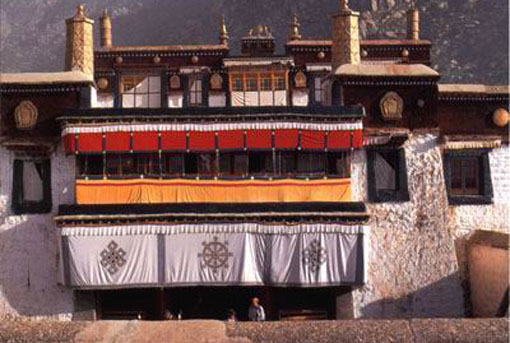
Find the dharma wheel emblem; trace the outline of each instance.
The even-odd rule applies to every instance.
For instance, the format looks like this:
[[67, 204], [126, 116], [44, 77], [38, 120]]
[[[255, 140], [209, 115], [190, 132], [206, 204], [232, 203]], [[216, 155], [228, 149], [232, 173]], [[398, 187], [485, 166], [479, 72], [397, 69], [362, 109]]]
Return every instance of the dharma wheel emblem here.
[[326, 250], [316, 238], [308, 246], [308, 247], [303, 250], [303, 261], [304, 265], [308, 267], [312, 272], [318, 272], [321, 266], [326, 262], [327, 252]]
[[216, 275], [220, 269], [229, 269], [229, 258], [234, 255], [228, 250], [228, 242], [219, 242], [217, 237], [213, 237], [213, 240], [209, 242], [202, 242], [203, 248], [202, 253], [199, 253], [198, 256], [201, 260], [201, 269], [209, 268]]
[[100, 254], [101, 260], [100, 262], [103, 268], [105, 268], [110, 274], [114, 274], [122, 267], [126, 264], [126, 258], [125, 260], [126, 253], [121, 247], [120, 249], [116, 242], [112, 240], [108, 245], [107, 248], [103, 249]]

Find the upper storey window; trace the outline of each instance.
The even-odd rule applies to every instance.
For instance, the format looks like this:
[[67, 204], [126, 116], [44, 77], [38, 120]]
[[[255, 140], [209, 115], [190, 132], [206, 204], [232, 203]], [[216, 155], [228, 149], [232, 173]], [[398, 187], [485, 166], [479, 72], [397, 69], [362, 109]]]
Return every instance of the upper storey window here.
[[161, 77], [156, 75], [131, 75], [127, 76], [123, 76], [121, 80], [121, 87], [122, 107], [127, 108], [156, 108], [161, 107]]
[[231, 86], [232, 106], [287, 106], [287, 79], [285, 71], [279, 71], [277, 72], [235, 72], [230, 74], [231, 80]]
[[199, 75], [191, 75], [189, 78], [189, 105], [192, 106], [199, 106], [203, 105], [203, 81]]

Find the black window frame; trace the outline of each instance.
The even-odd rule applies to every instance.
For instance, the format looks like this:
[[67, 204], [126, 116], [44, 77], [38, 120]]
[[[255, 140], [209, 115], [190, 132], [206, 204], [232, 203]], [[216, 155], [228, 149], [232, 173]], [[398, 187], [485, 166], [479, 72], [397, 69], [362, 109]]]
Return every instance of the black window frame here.
[[[32, 157], [28, 156], [26, 157], [15, 157], [13, 165], [13, 177], [12, 198], [12, 202], [11, 204], [13, 213], [18, 215], [21, 214], [43, 214], [50, 213], [52, 209], [51, 177], [51, 157], [43, 156]], [[41, 160], [41, 168], [43, 176], [43, 199], [40, 201], [23, 201], [23, 163], [29, 160]]]
[[[492, 204], [493, 202], [493, 190], [489, 158], [490, 149], [473, 149], [471, 150], [446, 150], [443, 154], [443, 162], [446, 190], [447, 192], [449, 205], [477, 205]], [[463, 158], [468, 159], [476, 158], [478, 161], [478, 178], [479, 194], [475, 195], [468, 195], [452, 194], [452, 162]]]
[[[406, 202], [410, 200], [409, 196], [407, 168], [406, 163], [405, 150], [404, 148], [390, 147], [379, 147], [377, 148], [372, 148], [367, 150], [367, 162], [368, 184], [368, 191], [369, 201], [374, 203], [397, 202]], [[389, 153], [393, 153], [397, 154], [396, 158], [398, 163], [396, 173], [397, 182], [398, 186], [397, 190], [382, 190], [377, 188], [376, 167], [375, 168], [376, 154], [380, 152]]]

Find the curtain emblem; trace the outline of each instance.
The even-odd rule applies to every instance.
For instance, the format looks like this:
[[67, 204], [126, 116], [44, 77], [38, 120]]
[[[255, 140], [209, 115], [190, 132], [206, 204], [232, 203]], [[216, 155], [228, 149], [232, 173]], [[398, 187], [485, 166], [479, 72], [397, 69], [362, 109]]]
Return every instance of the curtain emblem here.
[[312, 272], [318, 272], [321, 266], [326, 262], [327, 252], [326, 250], [316, 238], [308, 246], [308, 247], [303, 250], [303, 261], [304, 265], [308, 267]]
[[112, 240], [107, 246], [107, 248], [103, 249], [100, 254], [101, 258], [100, 262], [103, 268], [105, 268], [110, 274], [114, 274], [122, 267], [126, 264], [126, 258], [125, 260], [126, 252], [121, 248], [120, 248], [116, 242]]
[[229, 269], [229, 258], [234, 255], [229, 251], [228, 246], [228, 241], [223, 242], [219, 242], [217, 237], [213, 237], [213, 240], [209, 242], [204, 241], [202, 244], [203, 248], [202, 253], [199, 253], [198, 256], [201, 260], [201, 268], [203, 269], [208, 268], [212, 270], [213, 274], [217, 274], [220, 269]]

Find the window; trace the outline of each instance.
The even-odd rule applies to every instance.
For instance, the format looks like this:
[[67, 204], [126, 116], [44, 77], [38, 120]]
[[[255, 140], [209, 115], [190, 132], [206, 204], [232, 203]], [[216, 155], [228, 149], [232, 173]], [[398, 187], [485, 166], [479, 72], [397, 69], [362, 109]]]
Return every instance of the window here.
[[192, 106], [200, 106], [203, 104], [202, 89], [202, 80], [199, 75], [191, 75], [189, 79], [189, 105]]
[[315, 77], [313, 87], [314, 101], [316, 104], [320, 104], [323, 102], [324, 94], [324, 90], [321, 77]]
[[144, 108], [156, 108], [161, 107], [161, 77], [153, 75], [149, 76], [145, 75], [133, 75], [131, 76], [123, 76], [121, 84], [122, 107], [127, 108], [139, 107]]
[[234, 77], [232, 83], [232, 90], [238, 92], [243, 92], [244, 90], [243, 83], [243, 79], [240, 77]]
[[93, 177], [99, 178], [103, 176], [103, 155], [97, 154], [92, 155], [79, 155], [76, 160], [77, 164], [77, 171], [78, 177], [90, 177], [95, 178]]
[[234, 152], [230, 153], [220, 153], [220, 176], [232, 176], [243, 177], [247, 175], [248, 171], [248, 158], [246, 153], [238, 153]]
[[276, 173], [280, 176], [284, 176], [284, 177], [296, 174], [296, 161], [297, 155], [295, 151], [276, 151]]
[[230, 75], [232, 95], [231, 96], [232, 106], [287, 106], [287, 82], [285, 72], [281, 70], [275, 71], [266, 71], [262, 72], [253, 71], [247, 72], [236, 72]]
[[407, 177], [405, 155], [405, 149], [386, 148], [367, 150], [368, 180], [369, 199], [374, 202], [384, 202], [409, 201], [407, 182]]
[[162, 154], [162, 172], [163, 176], [170, 177], [180, 177], [184, 174], [185, 170], [185, 165], [184, 154], [177, 153], [173, 154]]
[[137, 164], [136, 166], [137, 159], [135, 154], [107, 154], [106, 159], [106, 175], [109, 177], [138, 177], [139, 175], [137, 172]]
[[286, 83], [285, 76], [281, 75], [279, 75], [275, 77], [275, 90], [286, 90]]
[[185, 175], [195, 175], [200, 176], [213, 177], [217, 175], [217, 161], [215, 153], [191, 153], [185, 155]]
[[147, 178], [217, 177], [236, 178], [244, 178], [255, 176], [288, 178], [319, 177], [349, 178], [350, 174], [350, 163], [349, 152], [307, 152], [295, 150], [283, 150], [281, 151], [253, 151], [247, 152], [241, 151], [205, 153], [130, 153], [84, 154], [76, 156], [76, 178], [101, 178], [122, 179]]
[[274, 174], [273, 169], [273, 152], [250, 152], [248, 156], [249, 156], [248, 166], [250, 175], [268, 175], [272, 176]]
[[52, 207], [51, 190], [51, 168], [50, 159], [46, 157], [34, 157], [29, 156], [15, 159], [13, 171], [12, 209], [15, 214], [44, 213], [50, 212]]
[[350, 171], [351, 161], [350, 159], [351, 157], [349, 152], [345, 151], [346, 152], [336, 152], [327, 154], [327, 167], [326, 171], [327, 175], [331, 177], [350, 178]]
[[445, 181], [448, 193], [449, 203], [454, 205], [467, 204], [491, 204], [493, 194], [488, 154], [487, 150], [464, 150], [466, 151], [447, 152], [444, 157]]
[[135, 156], [136, 160], [137, 174], [146, 177], [159, 177], [161, 173], [160, 172], [160, 161], [159, 154], [137, 154]]
[[298, 155], [297, 165], [297, 169], [298, 173], [304, 175], [317, 176], [321, 176], [325, 175], [325, 169], [326, 171], [325, 165], [326, 161], [325, 157], [325, 153], [317, 152], [305, 152]]

